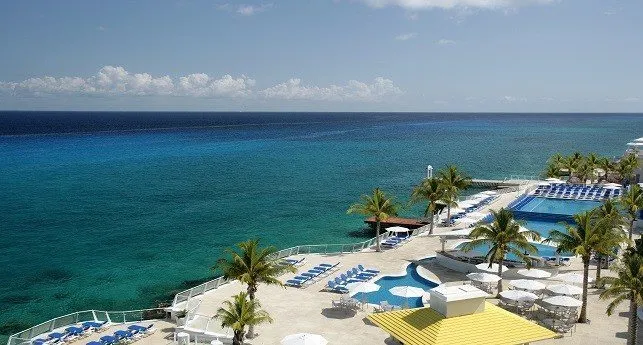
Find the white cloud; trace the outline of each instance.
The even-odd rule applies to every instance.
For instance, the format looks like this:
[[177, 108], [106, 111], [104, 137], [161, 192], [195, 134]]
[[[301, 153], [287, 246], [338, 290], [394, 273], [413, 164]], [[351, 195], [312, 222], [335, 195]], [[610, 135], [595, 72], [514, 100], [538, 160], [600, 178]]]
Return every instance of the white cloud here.
[[457, 43], [453, 40], [447, 39], [441, 39], [436, 42], [436, 43], [440, 45], [454, 45]]
[[251, 89], [255, 81], [245, 76], [234, 78], [229, 75], [225, 75], [219, 79], [209, 77], [207, 74], [193, 74], [179, 78], [177, 83], [169, 76], [154, 77], [147, 73], [131, 73], [119, 66], [105, 66], [95, 75], [87, 78], [77, 77], [44, 77], [32, 78], [19, 82], [0, 82], [0, 89], [15, 95], [75, 94], [84, 95], [103, 95], [107, 96], [120, 95], [131, 95], [136, 96], [155, 95], [207, 97], [243, 97], [251, 94]]
[[31, 78], [18, 82], [0, 82], [0, 91], [15, 96], [76, 95], [107, 96], [111, 97], [124, 96], [169, 96], [211, 98], [253, 98], [297, 100], [344, 101], [379, 101], [402, 94], [402, 90], [389, 79], [379, 77], [369, 84], [351, 79], [344, 85], [332, 85], [325, 87], [301, 85], [301, 79], [292, 79], [257, 92], [252, 89], [256, 86], [256, 81], [244, 75], [237, 77], [225, 74], [218, 79], [201, 72], [175, 78], [168, 76], [153, 76], [147, 73], [130, 73], [124, 67], [104, 66], [95, 75], [88, 77], [43, 77]]
[[359, 0], [371, 7], [377, 8], [392, 7], [400, 7], [411, 11], [436, 8], [447, 9], [476, 8], [487, 9], [503, 9], [534, 4], [545, 4], [552, 3], [556, 0]]
[[505, 96], [500, 99], [500, 102], [505, 103], [528, 102], [526, 97]]
[[107, 28], [104, 26], [101, 25], [97, 27], [97, 30], [100, 31], [107, 31]]
[[263, 90], [259, 93], [264, 97], [270, 99], [303, 100], [330, 101], [382, 101], [388, 98], [403, 94], [402, 90], [394, 84], [392, 80], [379, 77], [370, 84], [354, 80], [350, 80], [346, 85], [332, 85], [325, 87], [301, 85], [301, 79], [295, 78], [291, 79], [285, 82]]
[[623, 100], [626, 102], [633, 102], [635, 103], [640, 101], [641, 99], [638, 97], [628, 97]]
[[397, 40], [405, 41], [416, 37], [417, 35], [417, 33], [413, 32], [414, 33], [409, 33], [401, 34], [395, 37], [396, 41]]
[[251, 16], [265, 11], [271, 7], [272, 7], [272, 4], [263, 4], [258, 6], [254, 5], [241, 5], [237, 8], [236, 12], [241, 15], [246, 16]]

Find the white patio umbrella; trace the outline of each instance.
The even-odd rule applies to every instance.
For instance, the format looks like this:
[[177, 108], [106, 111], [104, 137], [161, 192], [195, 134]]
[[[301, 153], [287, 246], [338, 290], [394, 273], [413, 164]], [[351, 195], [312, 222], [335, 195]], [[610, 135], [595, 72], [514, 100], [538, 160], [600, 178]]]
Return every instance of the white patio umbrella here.
[[517, 271], [518, 274], [525, 277], [542, 279], [551, 277], [552, 273], [543, 270], [537, 269], [521, 269]]
[[538, 183], [538, 186], [544, 186], [542, 187], [550, 186], [550, 183], [546, 182], [542, 182]]
[[501, 292], [500, 295], [503, 298], [515, 301], [534, 301], [540, 298], [536, 295], [530, 292], [517, 290], [507, 290]]
[[546, 285], [540, 282], [533, 280], [522, 279], [518, 279], [516, 280], [512, 280], [507, 283], [515, 288], [523, 290], [536, 291], [537, 291], [545, 289]]
[[380, 285], [370, 282], [353, 282], [355, 283], [350, 283], [346, 285], [347, 290], [348, 289], [350, 296], [352, 296], [358, 293], [368, 293], [377, 291], [380, 289]]
[[603, 189], [621, 189], [622, 187], [623, 186], [613, 184], [609, 183], [611, 184], [607, 184], [603, 186]]
[[466, 210], [465, 210], [461, 208], [456, 207], [451, 209], [451, 213], [452, 215], [457, 214], [466, 213]]
[[549, 178], [545, 179], [545, 181], [555, 183], [560, 183], [564, 182], [563, 180], [556, 178]]
[[297, 333], [299, 334], [294, 334], [286, 336], [281, 341], [281, 345], [325, 345], [329, 342], [323, 337], [321, 335], [305, 333]]
[[[485, 263], [478, 264], [477, 263], [476, 268], [483, 271], [493, 273], [497, 273], [498, 271], [498, 265], [497, 263], [493, 263], [491, 267], [489, 267], [489, 263], [483, 262]], [[503, 272], [509, 269], [506, 266], [502, 265], [501, 271]]]
[[493, 283], [497, 282], [502, 279], [502, 278], [495, 274], [485, 273], [480, 272], [476, 272], [474, 273], [470, 273], [466, 275], [470, 280], [485, 283]]
[[485, 191], [480, 193], [480, 194], [491, 195], [489, 196], [496, 195], [498, 194], [498, 193], [494, 191]]
[[567, 296], [552, 296], [554, 297], [549, 297], [542, 300], [545, 303], [556, 306], [569, 307], [579, 307], [583, 304], [580, 300]]
[[554, 284], [556, 285], [551, 285], [546, 288], [547, 290], [552, 292], [558, 295], [565, 295], [570, 296], [581, 295], [583, 291], [582, 288], [573, 285], [565, 284]]
[[389, 290], [390, 293], [394, 295], [407, 298], [416, 297], [420, 297], [426, 292], [422, 289], [417, 287], [409, 286], [397, 286], [390, 289]]
[[[397, 296], [403, 297], [406, 299], [413, 297], [421, 297], [426, 293], [423, 289], [415, 287], [409, 286], [397, 286], [390, 289], [389, 290], [390, 293]], [[407, 299], [406, 303], [408, 306], [408, 301]]]
[[[583, 280], [583, 275], [578, 273], [563, 273], [551, 278], [553, 279], [562, 281], [574, 284], [582, 284]], [[588, 277], [588, 283], [590, 283], [594, 281], [593, 277]]]
[[390, 232], [400, 233], [404, 232], [408, 232], [411, 230], [409, 229], [404, 227], [396, 226], [392, 226], [394, 227], [389, 227], [385, 229]]

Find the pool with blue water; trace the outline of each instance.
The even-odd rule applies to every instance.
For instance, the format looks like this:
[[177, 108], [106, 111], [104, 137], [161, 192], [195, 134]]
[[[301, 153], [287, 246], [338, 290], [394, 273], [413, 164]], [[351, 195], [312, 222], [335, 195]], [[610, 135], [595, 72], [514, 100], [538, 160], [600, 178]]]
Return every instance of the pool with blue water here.
[[393, 295], [388, 290], [397, 286], [409, 286], [421, 288], [427, 291], [439, 285], [438, 284], [424, 278], [418, 274], [417, 269], [418, 265], [415, 263], [411, 263], [406, 266], [405, 275], [399, 276], [384, 276], [373, 283], [380, 285], [379, 291], [368, 293], [359, 293], [352, 296], [357, 300], [379, 305], [381, 301], [386, 301], [391, 305], [415, 307], [423, 307], [422, 297], [410, 298], [405, 298]]
[[[536, 247], [537, 251], [537, 255], [543, 257], [556, 257], [556, 248], [548, 245], [536, 243], [531, 243]], [[487, 245], [481, 245], [471, 251], [479, 256], [485, 256], [488, 252], [491, 246]], [[523, 261], [515, 255], [510, 253], [506, 257], [507, 260], [518, 261]], [[460, 250], [465, 243], [461, 243], [456, 246], [455, 249]], [[564, 253], [559, 256], [563, 257], [572, 255], [569, 253]]]
[[519, 211], [538, 213], [564, 215], [572, 215], [593, 209], [600, 206], [602, 204], [597, 201], [585, 200], [563, 199], [556, 199], [548, 198], [534, 197], [526, 203], [522, 204], [515, 209]]

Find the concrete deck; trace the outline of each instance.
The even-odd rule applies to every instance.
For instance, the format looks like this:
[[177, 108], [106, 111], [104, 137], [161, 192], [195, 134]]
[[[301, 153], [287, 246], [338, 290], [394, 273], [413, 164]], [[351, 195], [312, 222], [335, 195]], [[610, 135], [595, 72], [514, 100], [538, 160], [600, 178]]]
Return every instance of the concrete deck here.
[[[323, 278], [304, 288], [285, 288], [261, 285], [258, 290], [257, 297], [263, 307], [274, 319], [273, 323], [256, 327], [257, 336], [247, 340], [247, 344], [278, 344], [283, 337], [290, 334], [304, 332], [321, 334], [332, 344], [396, 344], [387, 334], [366, 319], [367, 314], [374, 311], [371, 307], [352, 313], [346, 313], [331, 308], [331, 300], [341, 297], [337, 294], [323, 291], [328, 278]], [[341, 263], [340, 273], [359, 264], [381, 270], [381, 275], [402, 273], [409, 262], [434, 255], [442, 247], [437, 237], [420, 236], [397, 248], [377, 253], [373, 251], [340, 255], [324, 255], [312, 254], [306, 255], [306, 263], [299, 268], [304, 271], [320, 263]], [[627, 327], [627, 303], [620, 306], [613, 316], [607, 317], [605, 312], [608, 302], [598, 300], [598, 290], [589, 289], [588, 316], [592, 323], [578, 325], [572, 336], [568, 334], [559, 339], [541, 342], [537, 344], [624, 344]], [[225, 300], [246, 288], [241, 284], [236, 282], [228, 284], [198, 297], [203, 300], [197, 312], [204, 316], [212, 316]], [[448, 270], [428, 261], [422, 268], [422, 274], [435, 282], [457, 284], [467, 280], [464, 274]], [[481, 211], [485, 212], [489, 208], [498, 209], [505, 206], [519, 194], [511, 193], [506, 195], [500, 195], [496, 201]], [[568, 267], [561, 268], [561, 273], [572, 271], [581, 272], [581, 263], [577, 259]], [[454, 228], [436, 227], [435, 232], [449, 231]], [[216, 321], [211, 323], [214, 331], [221, 331]], [[288, 279], [293, 275], [284, 275], [282, 282]], [[549, 279], [546, 284], [559, 283]], [[604, 274], [611, 274], [604, 270]], [[331, 273], [330, 277], [337, 276]]]

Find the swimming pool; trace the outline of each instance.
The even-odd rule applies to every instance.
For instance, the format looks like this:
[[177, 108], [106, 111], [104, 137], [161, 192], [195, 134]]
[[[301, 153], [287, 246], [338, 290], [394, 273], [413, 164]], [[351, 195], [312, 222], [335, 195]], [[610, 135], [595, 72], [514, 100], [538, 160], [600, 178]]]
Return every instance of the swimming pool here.
[[514, 210], [526, 212], [565, 215], [569, 216], [599, 207], [601, 203], [597, 201], [566, 199], [558, 199], [535, 197], [530, 197], [530, 201], [525, 199], [526, 203], [518, 203], [514, 209]]
[[540, 234], [543, 240], [548, 237], [551, 230], [558, 230], [562, 232], [566, 233], [566, 229], [564, 225], [559, 222], [555, 222], [542, 220], [521, 220], [521, 221], [527, 229], [532, 230]]
[[428, 290], [437, 286], [438, 284], [424, 278], [417, 273], [418, 264], [414, 263], [409, 263], [406, 268], [406, 274], [402, 276], [384, 276], [373, 283], [380, 285], [380, 290], [369, 293], [359, 293], [352, 296], [357, 300], [379, 305], [383, 301], [387, 301], [390, 305], [417, 307], [423, 307], [422, 297], [404, 299], [406, 298], [396, 296], [390, 293], [389, 289], [398, 286], [412, 286]]
[[[537, 255], [543, 257], [556, 257], [556, 248], [545, 244], [533, 243], [533, 245], [538, 249]], [[491, 246], [487, 245], [482, 245], [473, 250], [472, 252], [480, 256], [485, 256]], [[513, 254], [508, 254], [506, 258], [507, 260], [518, 261], [522, 261], [520, 258]], [[466, 243], [461, 243], [454, 248], [458, 250]], [[571, 256], [571, 253], [564, 253], [559, 256]]]

